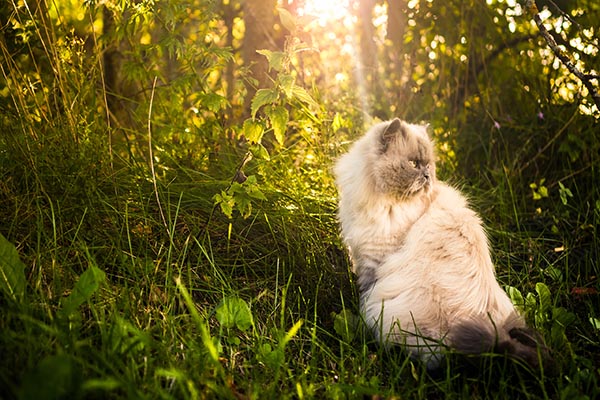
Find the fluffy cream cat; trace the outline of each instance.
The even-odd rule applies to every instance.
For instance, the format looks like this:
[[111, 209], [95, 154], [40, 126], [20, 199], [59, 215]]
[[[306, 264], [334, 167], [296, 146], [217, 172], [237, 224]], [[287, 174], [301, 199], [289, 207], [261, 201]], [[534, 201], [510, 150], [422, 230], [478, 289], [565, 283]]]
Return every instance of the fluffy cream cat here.
[[547, 353], [544, 347], [538, 352], [538, 336], [528, 329], [507, 295], [498, 284], [489, 251], [487, 238], [478, 215], [470, 209], [463, 195], [459, 191], [436, 179], [434, 150], [425, 126], [409, 124], [397, 118], [374, 126], [339, 159], [334, 170], [339, 193], [339, 218], [342, 236], [349, 249], [361, 295], [361, 308], [366, 322], [381, 343], [398, 343], [427, 363], [428, 368], [434, 368], [439, 364], [442, 346], [449, 346], [466, 353], [497, 351], [512, 353], [534, 367]]

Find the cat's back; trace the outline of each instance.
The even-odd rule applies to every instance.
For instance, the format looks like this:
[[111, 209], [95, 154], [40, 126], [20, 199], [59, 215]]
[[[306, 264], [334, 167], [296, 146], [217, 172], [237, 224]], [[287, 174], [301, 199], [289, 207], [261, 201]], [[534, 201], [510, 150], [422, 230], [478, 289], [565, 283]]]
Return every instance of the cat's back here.
[[455, 214], [459, 215], [464, 213], [468, 214], [472, 214], [473, 212], [469, 207], [467, 199], [459, 190], [448, 184], [442, 181], [438, 181], [435, 186], [430, 196], [431, 202], [430, 211], [437, 213], [441, 212], [449, 214]]
[[424, 229], [427, 234], [434, 234], [439, 237], [449, 239], [453, 238], [462, 239], [473, 244], [474, 241], [487, 241], [480, 217], [469, 205], [466, 197], [457, 189], [439, 180], [431, 196], [431, 202], [426, 213], [416, 228], [417, 229]]
[[460, 276], [469, 270], [478, 271], [480, 267], [485, 271], [493, 271], [493, 267], [489, 253], [488, 239], [480, 217], [475, 211], [470, 208], [466, 197], [458, 190], [442, 182], [438, 182], [431, 196], [431, 202], [427, 210], [420, 219], [413, 224], [406, 238], [405, 248], [409, 253], [414, 252], [427, 264], [432, 266], [436, 265], [446, 274]]

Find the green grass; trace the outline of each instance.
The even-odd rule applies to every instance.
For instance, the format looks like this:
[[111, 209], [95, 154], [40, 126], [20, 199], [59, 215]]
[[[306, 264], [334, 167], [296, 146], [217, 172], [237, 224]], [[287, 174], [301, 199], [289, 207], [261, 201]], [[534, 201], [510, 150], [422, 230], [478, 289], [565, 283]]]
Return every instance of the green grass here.
[[[12, 299], [3, 291], [0, 347], [4, 355], [0, 380], [7, 398], [105, 397], [126, 398], [573, 398], [597, 395], [598, 330], [586, 319], [598, 310], [596, 296], [571, 296], [570, 289], [584, 285], [583, 268], [596, 268], [594, 261], [571, 260], [570, 254], [548, 253], [558, 242], [527, 229], [521, 218], [518, 226], [506, 230], [501, 221], [491, 229], [501, 281], [535, 296], [535, 284], [544, 281], [551, 290], [552, 305], [531, 305], [530, 319], [541, 318], [539, 327], [548, 340], [563, 340], [555, 350], [561, 373], [552, 377], [520, 367], [500, 357], [485, 357], [481, 368], [471, 368], [455, 356], [449, 356], [447, 368], [434, 378], [399, 351], [387, 352], [379, 348], [356, 326], [357, 298], [347, 259], [336, 232], [335, 204], [325, 189], [321, 198], [307, 198], [293, 187], [265, 190], [267, 201], [256, 201], [251, 217], [227, 219], [213, 205], [212, 196], [227, 183], [213, 180], [207, 175], [181, 170], [177, 179], [157, 180], [158, 198], [165, 220], [161, 216], [151, 179], [140, 179], [139, 168], [123, 168], [115, 177], [61, 176], [46, 178], [23, 167], [4, 165], [12, 173], [3, 193], [5, 225], [2, 232], [15, 246], [24, 265], [25, 288], [20, 299]], [[65, 186], [81, 179], [93, 179], [88, 188], [55, 189], [45, 179], [60, 179]], [[571, 325], [561, 328], [552, 312], [562, 306], [575, 316]], [[502, 217], [511, 222], [520, 205], [507, 204]], [[549, 277], [545, 271], [552, 266], [561, 267], [562, 277]], [[81, 175], [90, 173], [82, 161]], [[79, 190], [90, 190], [80, 199]]]

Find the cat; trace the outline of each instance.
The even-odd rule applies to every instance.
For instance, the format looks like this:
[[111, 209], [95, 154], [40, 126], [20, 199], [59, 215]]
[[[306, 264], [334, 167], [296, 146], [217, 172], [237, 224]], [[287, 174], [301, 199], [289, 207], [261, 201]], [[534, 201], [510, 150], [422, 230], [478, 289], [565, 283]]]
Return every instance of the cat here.
[[444, 348], [449, 347], [463, 353], [478, 354], [493, 351], [510, 354], [535, 368], [549, 357], [540, 335], [528, 327], [506, 293], [497, 282], [486, 235], [479, 216], [470, 209], [465, 198], [460, 192], [444, 182], [437, 180], [434, 147], [425, 126], [407, 123], [398, 118], [375, 125], [337, 160], [334, 171], [339, 197], [338, 216], [342, 237], [348, 248], [359, 290], [361, 309], [364, 319], [378, 341], [385, 345], [398, 344], [423, 361], [430, 370], [439, 368]]

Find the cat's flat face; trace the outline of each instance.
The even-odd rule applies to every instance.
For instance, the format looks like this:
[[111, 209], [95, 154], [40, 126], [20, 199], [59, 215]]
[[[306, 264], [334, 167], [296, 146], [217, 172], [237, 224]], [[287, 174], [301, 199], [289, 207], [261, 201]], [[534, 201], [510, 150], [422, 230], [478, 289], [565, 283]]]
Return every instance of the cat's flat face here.
[[425, 126], [411, 125], [395, 119], [378, 133], [378, 142], [375, 149], [377, 153], [373, 160], [373, 176], [377, 189], [382, 192], [402, 198], [407, 198], [429, 192], [435, 181], [435, 164], [433, 146], [427, 134]]

